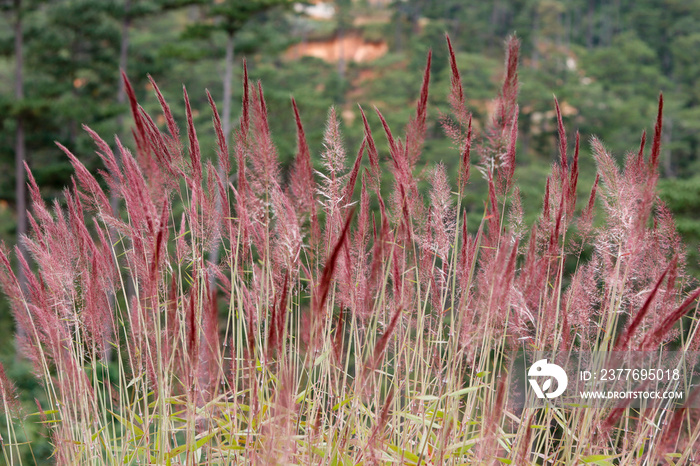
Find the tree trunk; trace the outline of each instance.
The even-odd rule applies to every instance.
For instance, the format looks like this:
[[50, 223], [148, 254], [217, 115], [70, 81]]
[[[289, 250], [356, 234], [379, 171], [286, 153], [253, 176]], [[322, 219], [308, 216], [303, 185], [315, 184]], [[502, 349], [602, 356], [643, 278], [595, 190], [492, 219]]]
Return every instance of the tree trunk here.
[[232, 82], [233, 78], [234, 52], [234, 35], [229, 33], [227, 38], [225, 54], [225, 69], [223, 87], [223, 108], [222, 127], [224, 134], [225, 140], [228, 146], [230, 141], [231, 123]]
[[[222, 129], [227, 146], [228, 146], [230, 141], [231, 125], [232, 82], [233, 78], [234, 54], [234, 34], [229, 32], [227, 38], [225, 53], [225, 66], [223, 82], [223, 102]], [[218, 264], [220, 251], [219, 250], [220, 246], [217, 244], [209, 255], [209, 262], [214, 265]], [[226, 185], [228, 174], [223, 172], [223, 167], [220, 163], [218, 169], [219, 175]], [[217, 212], [222, 212], [222, 199], [217, 194], [216, 199], [216, 206]], [[210, 276], [210, 281], [213, 285], [214, 279], [213, 272]], [[228, 154], [223, 155], [228, 157]]]
[[499, 0], [494, 0], [491, 12], [491, 16], [490, 21], [494, 31], [497, 31], [497, 35], [501, 28], [501, 8]]
[[[131, 22], [130, 9], [131, 0], [125, 0], [124, 5], [120, 46], [118, 84], [117, 103], [122, 106], [126, 101], [126, 95], [125, 84], [121, 76], [121, 71], [126, 72], [128, 61], [129, 34]], [[116, 191], [110, 191], [110, 204], [113, 216], [119, 217], [119, 200]], [[134, 285], [130, 276], [126, 278], [126, 291], [128, 298], [134, 295]], [[124, 116], [121, 112], [116, 118], [117, 132], [121, 132], [124, 124]], [[122, 160], [122, 156], [121, 151], [117, 148], [114, 152], [119, 166], [121, 166]], [[117, 241], [117, 233], [114, 228], [110, 228], [110, 234], [113, 243]], [[107, 346], [107, 358], [109, 359], [111, 347]]]
[[345, 56], [344, 39], [344, 30], [342, 26], [340, 26], [337, 33], [338, 43], [337, 45], [338, 49], [338, 56], [337, 71], [341, 82], [345, 80], [346, 64]]
[[[27, 229], [25, 171], [24, 165], [26, 158], [25, 135], [22, 113], [20, 110], [16, 119], [15, 158], [15, 191], [17, 218], [17, 240], [18, 252], [24, 259], [28, 260], [27, 250], [22, 238], [26, 233]], [[16, 13], [14, 28], [15, 78], [15, 98], [18, 105], [24, 99], [23, 78], [23, 36], [22, 13], [22, 0], [14, 0], [15, 15]], [[23, 267], [19, 266], [17, 274], [20, 288], [26, 291], [27, 279]], [[15, 339], [16, 349], [19, 349], [19, 342], [24, 336], [22, 330], [18, 328]]]
[[539, 11], [535, 8], [532, 23], [532, 46], [531, 67], [535, 70], [538, 66], [539, 58], [539, 51], [538, 47], [540, 30], [540, 18]]
[[589, 0], [588, 5], [587, 20], [586, 45], [589, 50], [593, 48], [594, 42], [594, 29], [595, 25], [594, 22], [595, 4], [595, 0]]
[[673, 120], [670, 118], [666, 118], [664, 122], [664, 130], [662, 136], [664, 151], [663, 163], [664, 165], [664, 173], [666, 177], [671, 178], [675, 178], [675, 171], [672, 162], [672, 157], [671, 146], [673, 126]]
[[[120, 71], [118, 79], [118, 84], [117, 103], [123, 105], [126, 101], [126, 96], [125, 85], [121, 76], [121, 70], [126, 71], [128, 56], [129, 34], [131, 19], [129, 15], [130, 4], [130, 0], [125, 0], [124, 7], [124, 14], [122, 22], [122, 28], [119, 59], [119, 67]], [[118, 198], [115, 192], [110, 192], [110, 202], [113, 213], [117, 217], [119, 206]], [[117, 131], [121, 132], [124, 120], [124, 115], [120, 113], [117, 117]], [[118, 158], [118, 162], [121, 163], [121, 154], [118, 149], [114, 154]]]
[[[20, 254], [27, 259], [26, 248], [21, 238], [27, 231], [25, 172], [24, 164], [26, 156], [24, 125], [21, 111], [19, 112], [16, 121], [15, 158], [15, 170], [16, 182], [15, 191], [17, 215], [17, 242]], [[19, 103], [24, 99], [23, 80], [23, 42], [22, 9], [21, 0], [15, 0], [14, 5], [16, 14], [15, 27], [14, 51], [16, 60], [15, 75], [15, 99]], [[24, 290], [26, 283], [26, 277], [22, 268], [20, 267], [17, 275], [21, 286]]]

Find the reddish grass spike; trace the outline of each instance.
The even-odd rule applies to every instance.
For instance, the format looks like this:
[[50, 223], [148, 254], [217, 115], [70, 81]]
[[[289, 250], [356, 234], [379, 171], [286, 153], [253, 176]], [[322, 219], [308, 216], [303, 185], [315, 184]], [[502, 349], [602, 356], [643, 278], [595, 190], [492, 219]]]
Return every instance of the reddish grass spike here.
[[377, 234], [376, 228], [376, 224], [373, 216], [373, 229], [374, 243], [372, 249], [372, 260], [370, 268], [369, 286], [365, 287], [365, 294], [363, 298], [363, 302], [366, 307], [361, 310], [367, 314], [361, 317], [369, 316], [369, 304], [371, 297], [371, 293], [379, 275], [380, 270], [385, 258], [386, 245], [388, 241], [389, 233], [389, 224], [384, 201], [378, 188], [376, 192], [380, 208], [381, 224], [379, 234]]
[[568, 164], [567, 155], [567, 140], [562, 118], [560, 107], [558, 101], [556, 97], [554, 97], [555, 106], [556, 110], [558, 133], [559, 137], [559, 145], [560, 161], [562, 169], [562, 177], [567, 171]]
[[245, 203], [247, 192], [246, 162], [246, 143], [245, 136], [239, 132], [236, 136], [235, 151], [238, 173], [238, 190], [241, 195], [241, 201]]
[[462, 209], [462, 215], [461, 234], [462, 240], [459, 255], [459, 261], [460, 267], [458, 270], [465, 274], [468, 269], [467, 266], [467, 255], [470, 243], [470, 239], [467, 228], [467, 224], [466, 209]]
[[381, 170], [378, 159], [379, 161], [378, 153], [375, 142], [373, 138], [372, 133], [365, 114], [361, 106], [358, 105], [362, 118], [364, 127], [365, 139], [367, 143], [368, 155], [369, 160], [373, 177], [379, 183]]
[[663, 103], [663, 95], [661, 92], [659, 95], [657, 119], [656, 120], [654, 136], [652, 144], [649, 167], [652, 173], [656, 173], [658, 167], [661, 143], [662, 129]]
[[121, 193], [125, 200], [127, 205], [127, 209], [132, 222], [141, 222], [148, 226], [148, 231], [155, 235], [153, 227], [153, 220], [157, 214], [157, 210], [150, 196], [147, 183], [142, 174], [138, 165], [127, 149], [123, 147], [120, 140], [116, 137], [116, 142], [119, 150], [123, 156], [122, 160], [124, 168], [124, 172], [127, 182], [120, 186]]
[[[3, 291], [9, 296], [13, 298], [19, 298], [20, 289], [16, 286], [18, 282], [17, 278], [13, 270], [8, 256], [9, 252], [6, 248], [5, 242], [0, 242], [0, 264], [3, 268], [0, 277], [3, 287]], [[16, 291], [17, 296], [14, 295]]]
[[437, 245], [436, 253], [446, 261], [451, 247], [454, 236], [452, 223], [453, 219], [452, 198], [452, 193], [445, 166], [440, 162], [430, 176], [430, 182], [432, 186], [430, 193], [430, 208], [429, 215], [434, 215], [433, 220], [428, 219], [427, 225], [433, 230], [434, 238], [432, 243]]
[[643, 165], [644, 156], [644, 152], [646, 141], [646, 131], [643, 131], [642, 133], [639, 150], [638, 149], [637, 159], [636, 163], [638, 167], [642, 167]]
[[516, 104], [513, 117], [511, 124], [508, 150], [506, 158], [506, 168], [504, 192], [509, 191], [514, 174], [516, 162], [516, 153], [518, 130], [518, 120], [519, 108]]
[[248, 357], [251, 371], [254, 369], [255, 363], [255, 326], [256, 312], [250, 295], [250, 291], [244, 286], [241, 288], [242, 290], [244, 311], [245, 312], [246, 322], [248, 349]]
[[155, 155], [161, 166], [166, 168], [170, 173], [174, 173], [170, 159], [171, 157], [164, 139], [156, 124], [150, 116], [139, 106], [144, 122], [147, 140], [151, 150]]
[[388, 326], [384, 333], [376, 343], [371, 360], [367, 367], [367, 371], [374, 370], [383, 357], [390, 337], [393, 333], [403, 310], [401, 307], [398, 307], [394, 313]]
[[700, 288], [697, 288], [681, 305], [663, 320], [659, 326], [654, 331], [647, 334], [639, 347], [641, 349], [646, 349], [650, 345], [660, 341], [671, 329], [675, 323], [683, 317], [691, 308], [693, 304], [700, 296]]
[[600, 175], [597, 175], [592, 188], [588, 203], [586, 210], [586, 211], [589, 215], [591, 213], [595, 203], [595, 199], [600, 178]]
[[696, 388], [684, 403], [683, 408], [675, 410], [671, 419], [662, 430], [659, 444], [663, 450], [662, 451], [667, 452], [673, 445], [678, 437], [681, 433], [682, 424], [688, 413], [688, 409], [695, 406], [695, 402], [700, 394], [700, 390]]
[[134, 90], [124, 70], [121, 70], [121, 75], [129, 101], [136, 128], [135, 137], [137, 145], [140, 151], [145, 151], [145, 130], [135, 94]]
[[390, 149], [390, 153], [392, 157], [394, 163], [398, 168], [398, 147], [395, 139], [385, 119], [381, 113], [378, 108], [375, 107], [375, 111], [380, 119], [386, 134]]
[[469, 115], [468, 120], [468, 127], [464, 150], [463, 149], [461, 163], [462, 166], [459, 174], [460, 178], [460, 188], [463, 190], [467, 183], [470, 175], [471, 154], [472, 136], [472, 117], [473, 116]]
[[[138, 154], [141, 165], [141, 168], [149, 177], [160, 178], [160, 168], [154, 159], [152, 155], [161, 155], [156, 153], [157, 143], [154, 147], [155, 138], [149, 137], [149, 126], [157, 127], [150, 116], [146, 112], [139, 104], [138, 109], [143, 127], [143, 143]], [[163, 159], [163, 163], [169, 170], [167, 159]]]
[[90, 136], [98, 147], [103, 152], [97, 152], [97, 153], [114, 179], [116, 183], [123, 183], [123, 177], [115, 156], [111, 148], [98, 134], [86, 125], [82, 125], [82, 127]]
[[56, 144], [68, 157], [75, 171], [77, 177], [82, 187], [90, 193], [93, 197], [94, 205], [96, 209], [100, 209], [104, 212], [107, 213], [111, 212], [111, 207], [108, 199], [97, 181], [81, 162], [65, 147], [56, 141]]
[[511, 119], [513, 110], [516, 104], [519, 85], [518, 84], [518, 58], [520, 43], [516, 36], [511, 36], [507, 41], [506, 71], [501, 92], [501, 99], [499, 112], [500, 120], [503, 130]]
[[250, 125], [250, 107], [249, 84], [247, 64], [246, 58], [243, 61], [243, 69], [244, 73], [243, 82], [243, 98], [242, 107], [241, 130], [244, 139], [246, 139], [249, 131]]
[[394, 391], [391, 387], [389, 391], [385, 400], [384, 405], [380, 414], [379, 422], [377, 426], [379, 430], [383, 429], [387, 422], [389, 410], [394, 397]]
[[543, 217], [544, 221], [549, 221], [550, 215], [550, 190], [551, 174], [546, 181], [544, 197], [543, 202]]
[[252, 133], [250, 138], [252, 153], [252, 183], [257, 186], [256, 189], [260, 189], [266, 192], [274, 185], [279, 183], [279, 163], [277, 157], [277, 151], [274, 145], [270, 131], [267, 110], [262, 86], [259, 81], [256, 90], [254, 89], [252, 104], [251, 127]]
[[357, 178], [359, 171], [361, 161], [363, 157], [364, 150], [366, 146], [366, 141], [364, 138], [363, 140], [357, 156], [351, 172], [350, 172], [343, 199], [347, 205], [351, 203]]
[[33, 205], [34, 206], [42, 206], [45, 210], [45, 204], [41, 196], [40, 191], [32, 172], [28, 165], [28, 164], [25, 160], [24, 165], [25, 172], [27, 175], [28, 181], [28, 185]]
[[420, 93], [420, 98], [417, 105], [416, 114], [416, 119], [419, 123], [421, 128], [424, 128], [427, 110], [427, 103], [429, 91], [430, 71], [432, 60], [432, 50], [429, 50]]
[[405, 151], [401, 149], [400, 142], [395, 139], [385, 119], [379, 110], [375, 106], [375, 110], [380, 119], [386, 134], [390, 148], [390, 152], [394, 168], [394, 174], [399, 185], [410, 187], [411, 193], [417, 196], [417, 192], [412, 182], [412, 177]]
[[269, 124], [267, 117], [268, 116], [267, 109], [262, 86], [261, 81], [258, 81], [257, 85], [258, 95], [258, 101], [261, 121], [262, 125], [262, 129], [265, 134], [269, 134], [270, 131]]
[[489, 235], [492, 239], [497, 237], [500, 233], [500, 221], [498, 209], [498, 205], [496, 193], [496, 189], [492, 174], [489, 171], [488, 186], [488, 194], [489, 204], [488, 215]]
[[[608, 434], [619, 421], [624, 413], [631, 403], [633, 401], [632, 398], [628, 398], [623, 400], [614, 408], [610, 412], [603, 422], [601, 429]], [[641, 391], [641, 386], [637, 388]]]
[[579, 160], [580, 138], [578, 130], [576, 133], [575, 148], [570, 177], [568, 195], [567, 201], [568, 215], [572, 216], [574, 212], [576, 204], [576, 192], [579, 173]]
[[163, 248], [167, 240], [168, 224], [168, 216], [170, 212], [169, 204], [166, 197], [163, 203], [163, 206], [161, 211], [160, 224], [158, 230], [154, 247], [150, 277], [153, 283], [156, 283], [158, 269]]
[[559, 245], [559, 239], [561, 235], [561, 225], [564, 212], [565, 196], [565, 192], [561, 190], [560, 198], [555, 221], [554, 228], [551, 232], [549, 245], [550, 249], [550, 253], [554, 256], [556, 255], [555, 247]]
[[383, 431], [386, 426], [390, 409], [394, 396], [394, 388], [390, 387], [379, 416], [379, 420], [374, 427], [368, 439], [365, 447], [360, 454], [360, 458], [358, 460], [362, 457], [366, 448], [370, 448], [370, 462], [373, 464], [378, 464], [377, 458], [374, 458], [374, 450], [376, 449], [377, 437]]
[[305, 210], [315, 210], [315, 204], [313, 198], [313, 193], [316, 192], [316, 185], [313, 174], [313, 170], [310, 153], [296, 101], [293, 97], [291, 101], [294, 113], [297, 130], [297, 152], [294, 163], [294, 175], [291, 181], [291, 190], [296, 199], [301, 202]]
[[219, 350], [219, 322], [218, 317], [217, 294], [216, 288], [209, 290], [209, 284], [210, 280], [205, 280], [205, 293], [203, 297], [206, 301], [203, 306], [202, 327], [202, 332], [206, 337], [203, 344], [200, 349], [200, 360], [205, 363], [200, 367], [199, 374], [200, 383], [205, 387], [209, 397], [214, 397], [218, 388], [216, 382], [218, 374], [217, 374], [222, 362]]
[[224, 134], [219, 114], [215, 103], [208, 89], [206, 92], [209, 103], [213, 113], [213, 120], [217, 141], [218, 149], [217, 153], [218, 157], [219, 167], [223, 174], [226, 178], [230, 172], [230, 164], [228, 146], [226, 142], [226, 135]]
[[[0, 400], [5, 401], [11, 412], [5, 413], [8, 417], [16, 415], [19, 407], [19, 399], [18, 399], [15, 385], [11, 382], [7, 376], [3, 365], [0, 362]], [[0, 403], [0, 412], [2, 412], [4, 403]]]
[[297, 159], [308, 163], [304, 164], [311, 170], [310, 163], [310, 153], [308, 145], [306, 139], [305, 132], [301, 120], [300, 115], [297, 104], [294, 98], [292, 96], [291, 101], [294, 113], [295, 121], [297, 129], [297, 142], [298, 148], [297, 155]]
[[197, 190], [201, 185], [202, 175], [201, 158], [200, 149], [193, 120], [192, 111], [186, 88], [183, 85], [183, 93], [185, 102], [188, 133], [189, 147], [194, 184]]
[[519, 240], [515, 239], [507, 264], [504, 275], [507, 280], [512, 280], [515, 275], [515, 271], [516, 261], [518, 256], [519, 244]]
[[[508, 50], [507, 54], [506, 65], [507, 71], [503, 89], [516, 90], [517, 92], [518, 78], [518, 71], [517, 73], [518, 65], [520, 41], [514, 36], [508, 37], [507, 46]], [[503, 95], [507, 95], [505, 91]]]
[[268, 326], [267, 350], [266, 353], [267, 359], [271, 359], [273, 352], [277, 350], [277, 320], [278, 306], [276, 305], [271, 306], [269, 321]]
[[362, 176], [360, 199], [360, 211], [357, 229], [355, 233], [355, 238], [354, 245], [357, 250], [359, 256], [359, 251], [363, 251], [366, 244], [366, 236], [369, 230], [369, 219], [370, 215], [369, 196], [367, 190], [366, 178], [368, 177], [368, 171], [366, 168]]
[[314, 301], [314, 315], [318, 317], [324, 314], [323, 310], [328, 296], [331, 281], [333, 277], [334, 271], [338, 261], [339, 254], [347, 238], [350, 225], [355, 210], [353, 206], [347, 214], [341, 234], [334, 246], [331, 254], [327, 260], [321, 275], [317, 297]]
[[336, 360], [337, 361], [341, 361], [343, 348], [344, 326], [344, 314], [343, 309], [340, 309], [338, 316], [333, 343], [333, 354]]
[[195, 301], [197, 294], [197, 283], [195, 279], [193, 287], [190, 289], [187, 312], [188, 326], [188, 353], [192, 359], [198, 352], [198, 333], [199, 329], [197, 323], [195, 305]]
[[399, 190], [402, 201], [402, 216], [404, 227], [407, 237], [408, 243], [411, 244], [413, 240], [412, 233], [411, 225], [412, 225], [410, 212], [409, 211], [409, 203], [406, 192], [403, 185], [399, 184]]
[[[40, 401], [36, 398], [34, 398], [35, 403], [37, 406], [38, 411], [40, 418], [42, 422], [47, 423], [47, 416], [44, 410], [41, 405]], [[112, 386], [106, 385], [110, 390], [111, 391]], [[114, 398], [116, 402], [117, 400], [113, 395], [113, 400]]]
[[489, 457], [496, 447], [496, 431], [502, 415], [505, 398], [506, 377], [499, 376], [497, 380], [495, 391], [496, 395], [495, 399], [492, 404], [489, 402], [488, 416], [484, 419], [485, 431], [483, 439], [478, 446], [476, 453], [476, 462], [481, 465], [488, 462], [484, 460]]
[[285, 275], [285, 280], [283, 286], [282, 293], [278, 305], [278, 309], [276, 315], [277, 321], [273, 322], [277, 340], [277, 344], [276, 348], [278, 352], [282, 350], [284, 342], [285, 320], [286, 322], [287, 299], [289, 288], [289, 271]]
[[148, 78], [155, 91], [160, 105], [164, 115], [168, 129], [171, 135], [175, 141], [179, 141], [180, 137], [178, 128], [176, 124], [169, 106], [165, 100], [160, 90], [149, 73]]
[[643, 319], [648, 313], [660, 287], [664, 279], [671, 269], [676, 267], [675, 266], [678, 257], [674, 257], [670, 263], [657, 280], [653, 288], [647, 297], [643, 305], [637, 314], [623, 334], [619, 336], [617, 341], [614, 347], [614, 351], [624, 350], [635, 331], [641, 324]]
[[430, 77], [430, 70], [432, 59], [432, 51], [429, 51], [419, 98], [416, 109], [416, 114], [414, 119], [410, 121], [406, 128], [406, 152], [409, 165], [414, 166], [421, 152], [421, 148], [424, 142], [426, 127], [427, 102], [428, 98]]
[[520, 446], [519, 451], [517, 457], [517, 464], [529, 464], [530, 450], [530, 445], [532, 436], [533, 428], [534, 428], [533, 423], [535, 416], [536, 412], [537, 411], [533, 410], [525, 424], [526, 432], [524, 437], [520, 441]]
[[[449, 35], [446, 33], [446, 39], [448, 47], [449, 53], [450, 65], [452, 74], [451, 79], [451, 92], [450, 94], [451, 104], [453, 100], [453, 112], [458, 104], [464, 106], [465, 101], [463, 87], [461, 81], [461, 77], [457, 66], [456, 59], [452, 44]], [[454, 112], [458, 114], [462, 112]]]

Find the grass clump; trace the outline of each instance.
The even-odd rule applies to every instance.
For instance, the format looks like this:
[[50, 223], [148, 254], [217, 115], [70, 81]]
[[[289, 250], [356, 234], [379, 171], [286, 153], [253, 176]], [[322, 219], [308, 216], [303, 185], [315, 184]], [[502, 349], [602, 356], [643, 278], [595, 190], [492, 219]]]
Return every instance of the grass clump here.
[[[363, 112], [364, 139], [354, 160], [348, 160], [335, 110], [330, 110], [319, 171], [314, 171], [299, 112], [293, 102], [299, 149], [286, 184], [271, 139], [263, 89], [245, 79], [240, 125], [230, 140], [223, 134], [214, 102], [210, 100], [218, 144], [216, 164], [203, 159], [185, 91], [187, 131], [183, 136], [157, 86], [166, 128], [162, 132], [138, 104], [126, 79], [135, 125], [133, 154], [117, 140], [117, 152], [87, 126], [106, 168], [101, 185], [69, 150], [61, 146], [75, 168], [75, 182], [52, 208], [45, 204], [30, 174], [32, 233], [24, 240], [37, 267], [21, 262], [29, 282], [21, 288], [10, 266], [9, 252], [2, 248], [0, 280], [12, 303], [22, 349], [45, 388], [46, 401], [36, 414], [48, 428], [57, 464], [467, 464], [500, 462], [510, 464], [689, 464], [700, 429], [689, 409], [668, 413], [661, 405], [636, 410], [626, 406], [515, 409], [509, 397], [509, 355], [514, 351], [697, 350], [697, 297], [684, 270], [684, 251], [669, 213], [655, 195], [662, 126], [661, 101], [649, 157], [645, 156], [645, 137], [620, 170], [599, 140], [591, 141], [599, 173], [586, 205], [577, 210], [579, 136], [571, 154], [558, 106], [560, 160], [551, 168], [538, 221], [527, 231], [514, 174], [518, 125], [518, 40], [509, 39], [503, 84], [492, 121], [475, 131], [450, 43], [452, 113], [441, 121], [461, 160], [455, 191], [443, 165], [415, 175], [426, 130], [430, 54], [415, 114], [399, 139], [377, 109], [388, 144], [389, 160], [380, 163], [380, 148]], [[488, 181], [488, 199], [476, 233], [469, 233], [463, 199], [473, 167]], [[2, 445], [7, 464], [20, 463], [15, 425], [25, 422], [14, 405], [12, 385], [0, 371], [2, 402], [11, 436]], [[382, 188], [382, 163], [393, 173], [393, 186]], [[109, 194], [118, 196], [124, 208], [114, 213]], [[430, 183], [428, 195], [419, 189], [419, 180]]]

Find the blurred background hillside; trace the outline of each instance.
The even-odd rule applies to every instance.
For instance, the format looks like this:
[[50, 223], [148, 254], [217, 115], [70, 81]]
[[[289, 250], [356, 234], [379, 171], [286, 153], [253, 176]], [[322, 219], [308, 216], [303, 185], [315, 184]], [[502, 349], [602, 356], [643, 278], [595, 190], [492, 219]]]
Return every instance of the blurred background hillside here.
[[[146, 76], [152, 74], [180, 121], [185, 120], [181, 86], [187, 85], [204, 154], [213, 158], [216, 146], [204, 89], [209, 89], [222, 112], [230, 114], [233, 127], [240, 113], [242, 58], [247, 58], [251, 78], [263, 82], [279, 154], [287, 167], [295, 154], [296, 138], [290, 96], [298, 102], [313, 154], [318, 157], [328, 109], [333, 104], [341, 116], [348, 153], [356, 153], [363, 135], [358, 106], [380, 108], [393, 128], [400, 129], [412, 116], [428, 48], [433, 50], [428, 138], [422, 161], [427, 164], [441, 160], [454, 172], [459, 155], [440, 129], [439, 114], [448, 110], [449, 69], [444, 34], [449, 33], [455, 46], [467, 96], [477, 130], [488, 119], [503, 70], [504, 39], [514, 32], [522, 41], [518, 166], [517, 175], [530, 222], [538, 215], [546, 175], [558, 152], [553, 94], [559, 99], [570, 142], [578, 129], [582, 143], [581, 197], [587, 197], [595, 171], [588, 147], [589, 138], [596, 134], [619, 159], [638, 146], [641, 132], [652, 129], [659, 91], [665, 94], [664, 143], [660, 194], [676, 215], [678, 227], [689, 245], [691, 268], [697, 269], [700, 231], [700, 0], [404, 0], [345, 0], [299, 3], [276, 0], [242, 1], [218, 0], [0, 0], [0, 239], [12, 246], [24, 222], [17, 212], [25, 207], [22, 190], [17, 188], [17, 160], [24, 159], [32, 169], [47, 201], [58, 198], [63, 187], [70, 183], [71, 166], [53, 141], [66, 145], [92, 170], [101, 168], [90, 139], [80, 126], [85, 123], [109, 140], [117, 134], [131, 144], [129, 110], [119, 78], [120, 67], [126, 70], [145, 109], [156, 116], [159, 106]], [[14, 351], [8, 307], [3, 297], [0, 307], [0, 356], [9, 360]], [[467, 198], [467, 209], [477, 213], [483, 206], [485, 183], [475, 174]], [[367, 113], [387, 157], [386, 145], [372, 111]], [[31, 392], [33, 383], [27, 375], [19, 388]], [[223, 101], [233, 102], [229, 111]]]

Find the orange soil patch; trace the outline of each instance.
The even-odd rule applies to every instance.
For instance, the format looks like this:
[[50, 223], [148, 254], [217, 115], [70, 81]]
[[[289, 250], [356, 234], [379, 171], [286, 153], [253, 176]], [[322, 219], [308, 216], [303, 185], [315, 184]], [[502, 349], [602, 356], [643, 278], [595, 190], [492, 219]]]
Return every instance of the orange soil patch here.
[[388, 44], [384, 41], [367, 41], [359, 35], [350, 33], [341, 39], [337, 37], [327, 40], [318, 40], [308, 41], [293, 45], [285, 52], [285, 58], [290, 59], [297, 59], [303, 56], [309, 56], [316, 57], [328, 62], [333, 63], [338, 62], [341, 57], [347, 61], [352, 61], [360, 63], [372, 61], [384, 55], [388, 52]]

